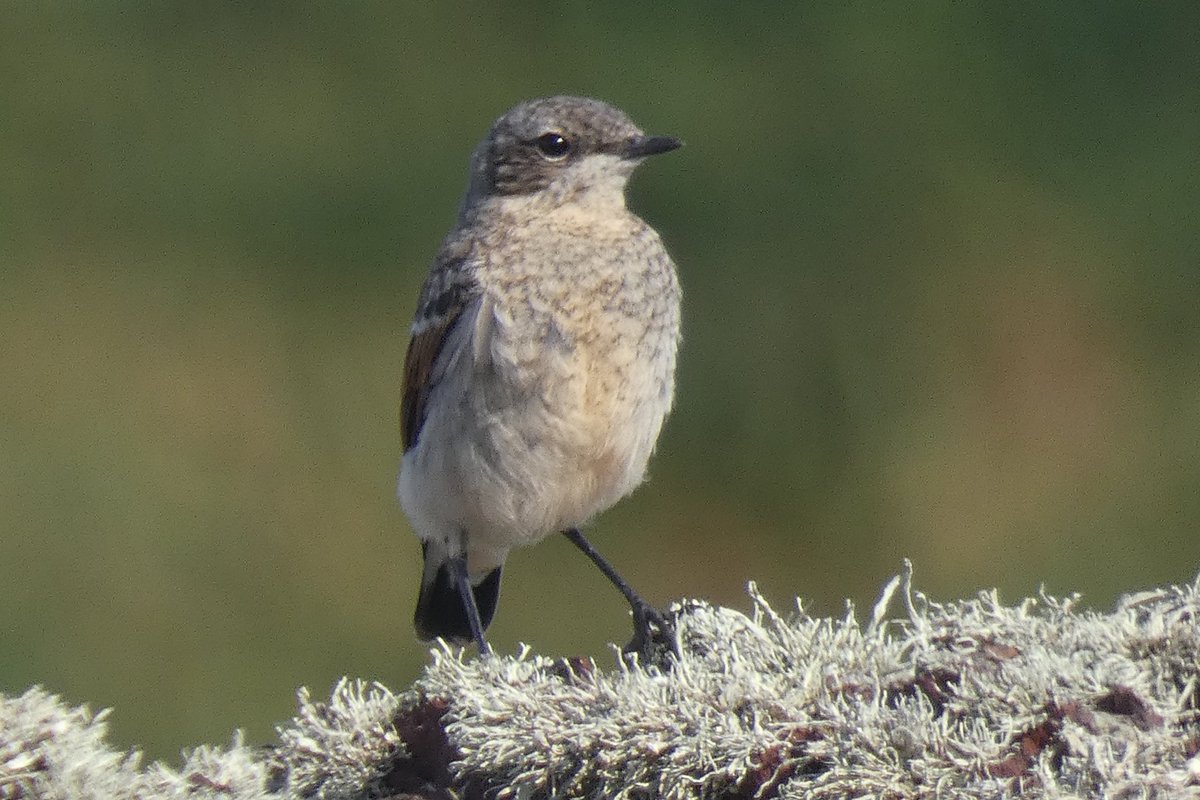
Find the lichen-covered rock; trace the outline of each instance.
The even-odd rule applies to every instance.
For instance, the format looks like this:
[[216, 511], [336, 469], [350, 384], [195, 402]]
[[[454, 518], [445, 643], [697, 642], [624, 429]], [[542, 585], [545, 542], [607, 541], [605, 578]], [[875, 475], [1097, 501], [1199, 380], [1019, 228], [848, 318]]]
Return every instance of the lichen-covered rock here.
[[[616, 657], [606, 670], [590, 659], [550, 659], [528, 652], [482, 661], [447, 647], [434, 650], [432, 664], [414, 687], [399, 696], [376, 684], [342, 681], [327, 701], [316, 702], [302, 689], [298, 713], [270, 747], [249, 747], [238, 738], [227, 748], [198, 748], [180, 768], [142, 764], [138, 754], [117, 753], [105, 744], [105, 714], [69, 708], [39, 688], [0, 701], [0, 799], [321, 798], [328, 800], [417, 797], [774, 798], [1200, 798], [1200, 583], [1127, 596], [1108, 615], [1076, 608], [1076, 600], [1040, 596], [1006, 608], [993, 593], [942, 605], [911, 592], [906, 577], [890, 583], [869, 622], [778, 614], [751, 588], [751, 615], [694, 601], [674, 606], [677, 652], [635, 668]], [[900, 620], [886, 619], [896, 598], [904, 602]]]

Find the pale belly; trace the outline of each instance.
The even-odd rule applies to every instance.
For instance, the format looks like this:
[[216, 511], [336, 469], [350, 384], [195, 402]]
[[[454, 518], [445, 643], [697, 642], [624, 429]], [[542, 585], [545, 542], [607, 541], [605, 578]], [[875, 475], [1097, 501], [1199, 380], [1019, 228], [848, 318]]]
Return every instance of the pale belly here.
[[463, 534], [473, 575], [500, 564], [509, 549], [529, 545], [566, 528], [581, 526], [634, 490], [644, 479], [646, 467], [670, 404], [670, 387], [661, 375], [635, 359], [623, 365], [624, 373], [615, 377], [611, 362], [601, 363], [601, 369], [579, 368], [589, 363], [573, 352], [564, 367], [543, 351], [537, 366], [547, 371], [523, 385], [486, 374], [473, 376], [471, 391], [460, 392], [453, 403], [454, 413], [428, 419], [419, 444], [405, 456], [400, 488], [401, 502], [423, 538], [439, 536], [452, 542]]

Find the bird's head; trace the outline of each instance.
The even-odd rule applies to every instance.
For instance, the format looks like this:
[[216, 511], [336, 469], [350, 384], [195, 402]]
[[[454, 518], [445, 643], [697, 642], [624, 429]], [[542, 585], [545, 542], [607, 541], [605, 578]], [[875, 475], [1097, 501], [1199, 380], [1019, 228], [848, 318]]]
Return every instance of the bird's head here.
[[533, 100], [517, 105], [495, 121], [472, 158], [471, 181], [466, 202], [468, 207], [490, 198], [522, 198], [540, 205], [559, 206], [567, 203], [624, 204], [624, 189], [635, 167], [646, 157], [676, 149], [682, 142], [671, 136], [647, 136], [624, 112], [603, 102], [583, 97], [556, 96]]

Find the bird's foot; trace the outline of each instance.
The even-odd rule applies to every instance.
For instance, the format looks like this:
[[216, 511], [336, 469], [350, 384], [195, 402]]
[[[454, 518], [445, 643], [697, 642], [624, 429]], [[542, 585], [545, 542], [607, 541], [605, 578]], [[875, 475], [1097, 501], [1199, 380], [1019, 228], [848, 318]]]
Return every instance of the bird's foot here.
[[621, 650], [630, 666], [665, 666], [679, 654], [676, 643], [674, 622], [669, 620], [643, 600], [632, 605], [634, 625], [634, 634], [632, 640]]

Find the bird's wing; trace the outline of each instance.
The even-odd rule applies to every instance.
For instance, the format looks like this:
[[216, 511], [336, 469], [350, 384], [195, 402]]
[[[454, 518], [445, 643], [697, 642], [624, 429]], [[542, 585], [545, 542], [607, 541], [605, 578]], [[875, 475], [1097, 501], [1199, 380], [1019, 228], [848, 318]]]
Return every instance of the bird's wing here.
[[469, 331], [480, 308], [480, 290], [472, 275], [471, 265], [462, 259], [436, 264], [423, 288], [412, 329], [406, 357], [401, 408], [401, 423], [403, 447], [406, 452], [416, 444], [427, 415], [427, 404], [432, 392], [446, 372], [449, 362], [458, 355], [460, 336], [454, 346], [446, 347], [464, 327]]

